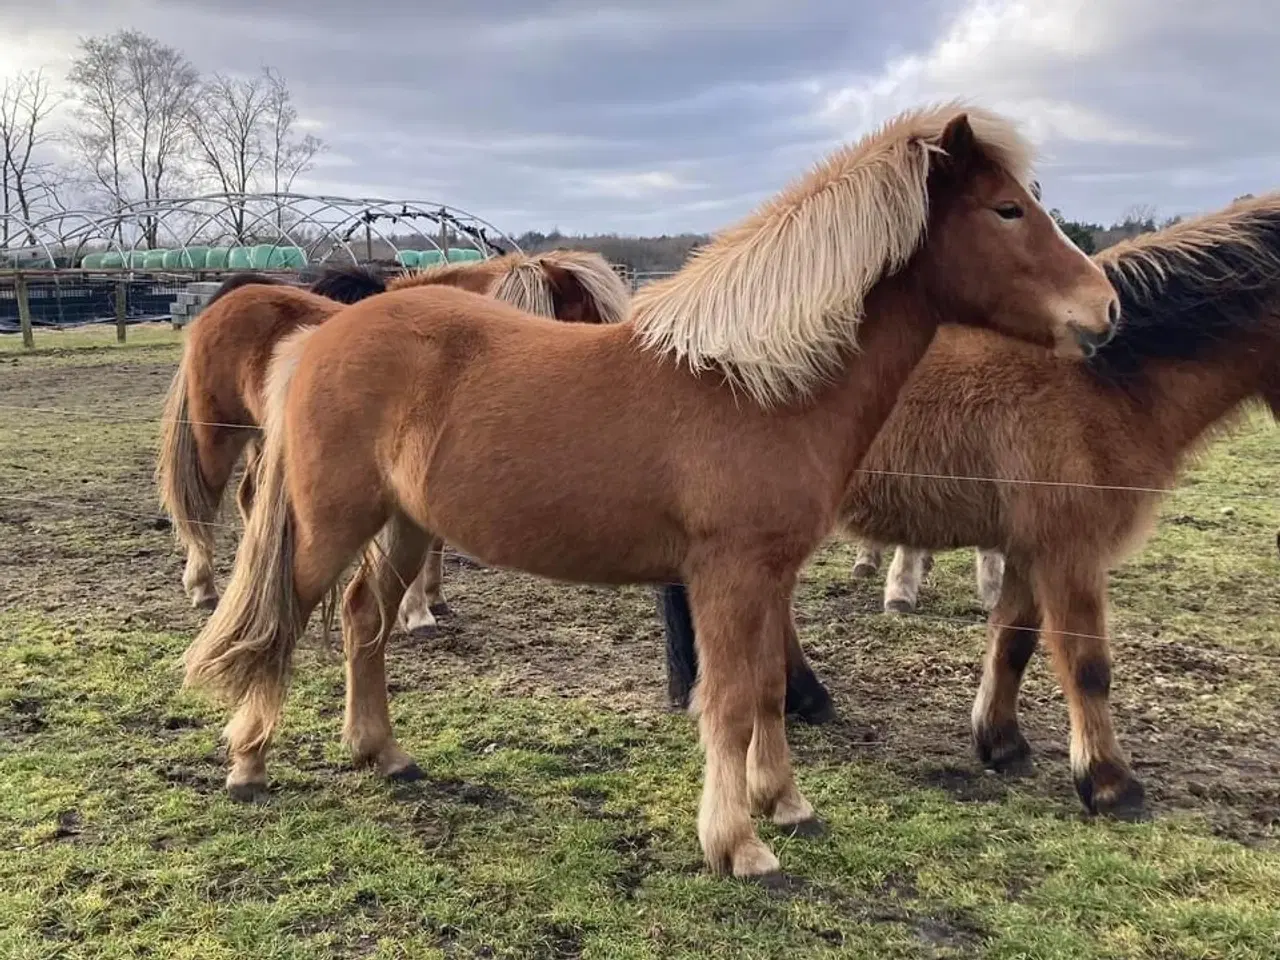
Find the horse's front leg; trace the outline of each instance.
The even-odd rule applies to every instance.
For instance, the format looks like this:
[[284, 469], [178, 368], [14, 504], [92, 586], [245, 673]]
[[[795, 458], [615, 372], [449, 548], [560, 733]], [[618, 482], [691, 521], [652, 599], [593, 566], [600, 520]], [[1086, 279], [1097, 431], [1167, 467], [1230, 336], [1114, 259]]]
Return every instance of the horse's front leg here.
[[1009, 773], [1027, 773], [1030, 768], [1031, 747], [1020, 730], [1017, 714], [1018, 695], [1027, 665], [1036, 648], [1041, 618], [1025, 565], [1009, 562], [1004, 571], [1002, 590], [989, 618], [987, 645], [980, 684], [971, 715], [973, 737], [978, 756], [987, 768]]
[[932, 564], [932, 554], [929, 550], [898, 546], [886, 578], [884, 597], [884, 609], [886, 613], [910, 613], [916, 609], [919, 590]]
[[876, 574], [882, 561], [883, 546], [865, 540], [859, 541], [851, 576], [855, 579], [868, 579]]
[[976, 549], [976, 577], [979, 599], [983, 609], [989, 612], [994, 609], [1000, 598], [1005, 567], [1005, 558], [999, 550]]
[[689, 581], [689, 594], [697, 636], [699, 675], [694, 697], [706, 759], [703, 792], [698, 821], [699, 838], [707, 861], [714, 871], [744, 877], [771, 875], [779, 870], [778, 860], [757, 835], [751, 816], [753, 807], [783, 807], [788, 818], [802, 810], [805, 819], [812, 819], [812, 809], [794, 787], [782, 721], [786, 665], [784, 617], [788, 615], [787, 594], [779, 589], [777, 576], [739, 563], [706, 564]]
[[1110, 709], [1111, 665], [1106, 617], [1106, 574], [1100, 570], [1074, 570], [1065, 564], [1054, 566], [1046, 565], [1033, 573], [1033, 583], [1042, 614], [1042, 638], [1050, 653], [1068, 705], [1071, 726], [1070, 761], [1080, 799], [1090, 812], [1109, 814], [1126, 819], [1138, 818], [1145, 810], [1144, 788], [1133, 774], [1115, 736]]
[[[682, 584], [660, 585], [657, 596], [659, 613], [663, 621], [666, 638], [666, 656], [669, 703], [672, 709], [685, 710], [689, 708], [692, 691], [698, 676], [698, 659], [693, 622], [686, 589]], [[818, 725], [834, 720], [835, 712], [830, 694], [809, 665], [792, 625], [787, 637], [786, 712], [807, 723]]]

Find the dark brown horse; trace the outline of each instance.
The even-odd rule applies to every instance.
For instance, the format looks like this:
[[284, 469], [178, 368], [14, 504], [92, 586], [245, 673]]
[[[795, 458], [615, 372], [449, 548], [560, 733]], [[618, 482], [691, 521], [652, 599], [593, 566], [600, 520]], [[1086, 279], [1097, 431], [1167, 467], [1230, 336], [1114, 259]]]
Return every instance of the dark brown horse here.
[[433, 538], [445, 539], [483, 562], [565, 581], [610, 583], [687, 581], [704, 665], [698, 698], [707, 764], [698, 835], [712, 869], [744, 876], [773, 873], [779, 862], [755, 832], [752, 810], [795, 832], [814, 827], [814, 810], [794, 783], [783, 718], [786, 659], [796, 645], [790, 605], [798, 571], [835, 525], [852, 475], [942, 319], [982, 323], [1079, 356], [1109, 336], [1119, 305], [1102, 271], [1069, 242], [1028, 191], [1030, 150], [1010, 125], [995, 115], [948, 106], [903, 115], [858, 144], [842, 148], [748, 219], [717, 237], [672, 278], [640, 289], [625, 323], [599, 326], [551, 323], [487, 298], [443, 287], [398, 291], [363, 301], [282, 344], [269, 383], [261, 484], [223, 601], [187, 652], [187, 682], [219, 687], [237, 706], [227, 730], [232, 794], [251, 797], [266, 786], [266, 752], [286, 694], [294, 645], [315, 607], [361, 550], [364, 562], [345, 592], [342, 616], [348, 671], [346, 739], [356, 758], [395, 778], [420, 775], [391, 732], [383, 650], [396, 608]]
[[[166, 399], [156, 477], [162, 504], [173, 519], [177, 538], [189, 555], [182, 582], [194, 605], [211, 609], [218, 603], [212, 564], [216, 518], [226, 486], [243, 452], [247, 461], [237, 500], [243, 518], [252, 498], [265, 375], [273, 350], [288, 333], [323, 322], [343, 306], [385, 291], [424, 285], [449, 285], [492, 296], [539, 315], [575, 322], [613, 322], [621, 319], [628, 306], [629, 290], [600, 254], [557, 249], [534, 256], [512, 253], [484, 261], [441, 265], [401, 276], [387, 284], [373, 272], [350, 268], [326, 271], [311, 287], [312, 297], [263, 274], [245, 273], [226, 281], [188, 330], [183, 355]], [[433, 560], [424, 576], [429, 582], [406, 603], [404, 618], [409, 629], [435, 623], [431, 608], [439, 595], [437, 560]]]
[[[973, 546], [1005, 555], [1002, 587], [990, 618], [989, 642], [971, 723], [981, 761], [997, 770], [1023, 766], [1031, 753], [1015, 716], [1023, 671], [1041, 637], [1048, 648], [1071, 712], [1071, 767], [1082, 802], [1090, 811], [1134, 815], [1143, 808], [1143, 792], [1114, 736], [1108, 699], [1111, 675], [1106, 616], [1107, 571], [1144, 543], [1163, 491], [1171, 487], [1187, 458], [1236, 418], [1249, 400], [1259, 400], [1280, 415], [1280, 192], [1118, 244], [1095, 256], [1120, 294], [1124, 319], [1115, 338], [1084, 364], [1065, 362], [1031, 345], [985, 331], [958, 327], [941, 328], [857, 472], [841, 515], [848, 532], [873, 543], [909, 545], [921, 551]], [[686, 702], [696, 663], [681, 590], [669, 587], [663, 601], [670, 639], [669, 680], [673, 702]], [[799, 710], [820, 721], [831, 711], [826, 692], [806, 664], [796, 658], [789, 697]], [[1001, 478], [999, 483], [947, 478]]]

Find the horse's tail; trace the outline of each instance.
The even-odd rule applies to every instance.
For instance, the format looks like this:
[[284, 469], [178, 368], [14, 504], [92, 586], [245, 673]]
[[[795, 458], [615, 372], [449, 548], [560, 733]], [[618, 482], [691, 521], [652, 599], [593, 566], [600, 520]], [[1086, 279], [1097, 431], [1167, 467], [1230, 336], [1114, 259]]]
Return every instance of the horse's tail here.
[[198, 446], [190, 418], [188, 398], [188, 364], [189, 350], [185, 350], [171, 382], [162, 413], [161, 432], [155, 475], [161, 505], [172, 519], [176, 537], [183, 546], [198, 546], [211, 553], [214, 546], [214, 530], [211, 522], [217, 513], [219, 497], [206, 480], [200, 463]]
[[263, 448], [257, 479], [257, 490], [225, 593], [208, 622], [184, 654], [185, 685], [210, 687], [237, 704], [248, 704], [259, 721], [260, 739], [246, 747], [268, 740], [280, 715], [288, 685], [294, 648], [306, 625], [294, 580], [295, 525], [286, 482], [283, 412], [286, 395], [300, 346], [318, 327], [308, 327], [292, 333], [277, 345], [268, 373], [264, 399]]
[[629, 309], [630, 293], [624, 281], [603, 256], [594, 252], [571, 250], [553, 250], [518, 259], [496, 285], [493, 296], [526, 311], [544, 316], [601, 323], [614, 323], [624, 319]]

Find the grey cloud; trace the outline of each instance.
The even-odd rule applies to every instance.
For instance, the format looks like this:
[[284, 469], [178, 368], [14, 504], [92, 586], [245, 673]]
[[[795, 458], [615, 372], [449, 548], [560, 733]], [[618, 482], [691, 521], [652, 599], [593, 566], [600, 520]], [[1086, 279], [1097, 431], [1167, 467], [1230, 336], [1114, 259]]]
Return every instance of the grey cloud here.
[[993, 49], [952, 75], [936, 44], [970, 0], [927, 0], [889, 5], [873, 0], [677, 0], [447, 3], [416, 0], [323, 4], [317, 0], [171, 0], [161, 3], [67, 0], [54, 11], [36, 6], [0, 13], [0, 27], [77, 25], [87, 32], [136, 25], [184, 49], [203, 70], [249, 71], [269, 62], [288, 78], [304, 116], [319, 122], [332, 152], [309, 178], [316, 190], [437, 199], [470, 209], [512, 231], [557, 225], [566, 230], [670, 231], [711, 229], [730, 222], [806, 168], [841, 137], [863, 133], [863, 120], [840, 128], [819, 118], [824, 95], [849, 85], [871, 106], [872, 120], [936, 92], [932, 85], [893, 73], [901, 56], [933, 57], [962, 93], [1068, 106], [1121, 131], [1148, 131], [1156, 144], [1050, 137], [1043, 172], [1047, 201], [1073, 215], [1109, 221], [1133, 203], [1149, 203], [1168, 213], [1218, 206], [1240, 192], [1279, 186], [1280, 112], [1273, 93], [1280, 85], [1280, 23], [1271, 0], [1243, 0], [1221, 5], [1189, 0], [1038, 0], [1040, 6], [1076, 12], [1081, 31], [1103, 23], [1113, 43], [1101, 51], [1042, 53], [1037, 47]]

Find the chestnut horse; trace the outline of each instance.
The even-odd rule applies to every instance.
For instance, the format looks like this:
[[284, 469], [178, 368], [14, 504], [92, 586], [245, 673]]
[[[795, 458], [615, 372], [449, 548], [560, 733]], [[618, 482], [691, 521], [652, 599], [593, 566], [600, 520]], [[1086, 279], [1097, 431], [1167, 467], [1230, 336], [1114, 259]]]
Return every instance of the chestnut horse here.
[[224, 599], [186, 653], [187, 684], [217, 687], [237, 705], [227, 734], [232, 796], [253, 797], [266, 787], [266, 752], [286, 694], [294, 646], [315, 607], [362, 548], [364, 561], [344, 593], [342, 619], [348, 674], [345, 738], [356, 759], [398, 779], [422, 775], [392, 735], [383, 659], [389, 617], [435, 536], [488, 564], [563, 581], [610, 584], [688, 581], [704, 666], [698, 697], [706, 764], [697, 834], [710, 867], [742, 876], [773, 874], [780, 863], [755, 832], [753, 808], [795, 833], [817, 828], [814, 810], [794, 783], [783, 717], [786, 652], [796, 644], [790, 603], [799, 569], [832, 528], [854, 470], [942, 319], [984, 323], [1079, 357], [1110, 336], [1119, 303], [1103, 272], [1068, 241], [1028, 190], [1031, 149], [1007, 121], [985, 111], [949, 105], [902, 115], [859, 143], [844, 147], [761, 209], [705, 246], [675, 276], [640, 289], [623, 324], [596, 326], [553, 323], [464, 291], [440, 287], [398, 291], [365, 300], [282, 343], [270, 376], [260, 486]]
[[[212, 565], [216, 516], [228, 481], [243, 451], [247, 461], [236, 502], [245, 518], [252, 498], [266, 371], [273, 349], [288, 333], [326, 321], [342, 306], [381, 292], [426, 284], [445, 284], [497, 297], [531, 312], [572, 322], [616, 322], [626, 313], [630, 291], [600, 254], [560, 249], [530, 256], [514, 252], [484, 261], [442, 265], [398, 277], [387, 284], [373, 273], [357, 269], [331, 270], [311, 286], [312, 295], [261, 274], [239, 274], [226, 281], [189, 329], [181, 361], [166, 398], [156, 476], [162, 505], [173, 519], [176, 536], [189, 555], [182, 582], [194, 606], [212, 609], [218, 603]], [[430, 583], [413, 595], [422, 608], [406, 603], [406, 627], [435, 622], [430, 609], [439, 594], [436, 550]]]
[[[1071, 724], [1070, 763], [1080, 797], [1088, 811], [1128, 816], [1141, 813], [1145, 795], [1115, 738], [1109, 706], [1111, 671], [1106, 615], [1107, 571], [1144, 544], [1164, 490], [1172, 487], [1184, 462], [1256, 399], [1280, 417], [1280, 193], [1274, 193], [1108, 247], [1094, 257], [1120, 294], [1123, 320], [1114, 338], [1084, 364], [1064, 362], [1031, 345], [972, 328], [943, 327], [911, 376], [856, 475], [840, 518], [850, 533], [878, 544], [914, 544], [921, 552], [975, 545], [1004, 562], [1002, 587], [991, 615], [982, 678], [972, 712], [974, 744], [983, 763], [997, 770], [1025, 768], [1031, 748], [1019, 729], [1015, 707], [1024, 670], [1042, 636], [1067, 699]], [[669, 686], [674, 702], [686, 702], [696, 660], [679, 588], [663, 596], [669, 635]], [[820, 715], [830, 711], [822, 685], [797, 653], [788, 698]]]

